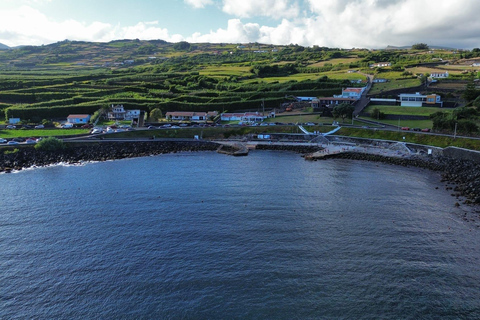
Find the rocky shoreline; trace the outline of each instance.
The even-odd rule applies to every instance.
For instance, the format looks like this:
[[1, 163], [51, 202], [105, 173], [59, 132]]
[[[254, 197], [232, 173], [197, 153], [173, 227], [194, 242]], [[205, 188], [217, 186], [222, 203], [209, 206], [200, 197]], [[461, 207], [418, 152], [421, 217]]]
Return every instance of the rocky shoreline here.
[[[68, 143], [65, 149], [53, 152], [41, 151], [37, 150], [31, 146], [19, 148], [17, 152], [12, 152], [13, 148], [4, 148], [0, 154], [0, 172], [10, 172], [13, 170], [20, 170], [34, 166], [39, 167], [60, 163], [68, 163], [72, 164], [87, 161], [103, 161], [146, 156], [187, 151], [214, 151], [218, 149], [218, 144], [212, 142], [200, 141], [136, 141], [134, 142], [102, 142], [80, 143]], [[6, 153], [7, 149], [11, 151]]]
[[[105, 142], [83, 143], [69, 143], [66, 149], [54, 152], [39, 151], [31, 146], [20, 148], [15, 152], [4, 152], [8, 150], [13, 150], [13, 148], [4, 148], [0, 155], [0, 172], [8, 172], [36, 166], [38, 167], [50, 165], [57, 163], [79, 163], [85, 161], [102, 161], [188, 151], [218, 151], [219, 143], [204, 141], [136, 141], [134, 142]], [[350, 151], [336, 154], [327, 155], [322, 159], [336, 158], [380, 162], [404, 166], [410, 166], [429, 169], [429, 170], [441, 172], [442, 176], [442, 181], [451, 184], [452, 195], [458, 198], [465, 197], [464, 204], [480, 205], [480, 163], [473, 160], [461, 160], [443, 156], [430, 157], [426, 156], [396, 157]], [[263, 150], [291, 151], [303, 154], [319, 151], [319, 147], [309, 146], [274, 146], [264, 145], [257, 148]]]

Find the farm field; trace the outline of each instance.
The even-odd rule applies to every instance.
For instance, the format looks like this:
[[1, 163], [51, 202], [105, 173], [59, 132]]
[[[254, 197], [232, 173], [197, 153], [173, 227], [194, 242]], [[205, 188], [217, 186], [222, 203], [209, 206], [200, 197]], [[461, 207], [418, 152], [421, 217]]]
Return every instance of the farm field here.
[[[325, 97], [340, 94], [343, 87], [363, 85], [353, 84], [352, 80], [365, 80], [364, 72], [379, 78], [386, 78], [390, 82], [374, 84], [369, 95], [390, 97], [389, 90], [418, 87], [421, 80], [404, 74], [404, 70], [417, 72], [449, 68], [454, 72], [463, 72], [462, 66], [453, 64], [458, 58], [450, 51], [417, 52], [406, 49], [378, 50], [355, 49], [351, 50], [313, 46], [308, 48], [296, 45], [275, 46], [255, 43], [243, 44], [219, 44], [179, 42], [171, 43], [161, 40], [137, 40], [119, 40], [106, 43], [93, 43], [67, 40], [43, 46], [28, 46], [0, 51], [0, 121], [20, 117], [22, 124], [36, 124], [44, 121], [63, 122], [69, 114], [87, 114], [99, 116], [112, 105], [122, 105], [128, 110], [134, 109], [144, 112], [148, 118], [154, 109], [156, 115], [174, 111], [207, 111], [228, 112], [257, 110], [261, 107], [267, 110], [282, 109], [284, 104], [293, 103], [298, 96]], [[433, 90], [443, 85], [452, 87], [452, 91], [447, 93], [453, 102], [457, 102], [466, 84], [466, 79], [459, 75], [448, 84], [439, 82], [424, 90]], [[397, 110], [389, 108], [385, 113], [404, 115], [415, 114], [427, 116], [434, 110]], [[331, 122], [331, 118], [322, 119], [304, 115], [290, 119], [277, 122]], [[393, 66], [384, 68], [370, 68], [370, 63], [389, 61]], [[480, 52], [463, 52], [462, 56], [471, 58], [480, 57]], [[442, 65], [449, 59], [453, 59], [451, 66]], [[146, 119], [148, 123], [162, 121], [157, 119]], [[349, 68], [360, 71], [349, 73]], [[419, 67], [432, 64], [432, 68]]]

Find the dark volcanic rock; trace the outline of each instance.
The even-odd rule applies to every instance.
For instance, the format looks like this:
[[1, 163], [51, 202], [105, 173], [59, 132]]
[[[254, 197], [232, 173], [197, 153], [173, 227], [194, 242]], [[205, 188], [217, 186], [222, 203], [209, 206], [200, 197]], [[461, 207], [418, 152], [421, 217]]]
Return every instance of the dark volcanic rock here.
[[20, 169], [35, 166], [44, 166], [62, 162], [71, 163], [78, 163], [82, 161], [102, 161], [145, 156], [184, 151], [214, 151], [219, 147], [216, 143], [200, 141], [145, 141], [143, 142], [105, 142], [83, 143], [69, 143], [66, 149], [53, 152], [39, 151], [32, 147], [24, 148], [19, 148], [18, 152], [5, 154], [4, 152], [0, 152], [0, 172], [10, 172], [11, 168]]

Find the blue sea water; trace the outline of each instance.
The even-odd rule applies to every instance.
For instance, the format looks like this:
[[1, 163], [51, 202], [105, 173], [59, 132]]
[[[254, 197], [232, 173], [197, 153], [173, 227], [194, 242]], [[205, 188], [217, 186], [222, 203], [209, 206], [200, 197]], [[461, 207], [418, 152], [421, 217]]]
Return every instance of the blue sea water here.
[[247, 157], [230, 157], [211, 152], [182, 153], [71, 166], [55, 166], [0, 175], [0, 319], [455, 319], [480, 319], [480, 231], [471, 222], [462, 220], [462, 208], [454, 208], [454, 200], [441, 182], [438, 173], [377, 163], [342, 160], [307, 162], [297, 154], [286, 152], [254, 151]]

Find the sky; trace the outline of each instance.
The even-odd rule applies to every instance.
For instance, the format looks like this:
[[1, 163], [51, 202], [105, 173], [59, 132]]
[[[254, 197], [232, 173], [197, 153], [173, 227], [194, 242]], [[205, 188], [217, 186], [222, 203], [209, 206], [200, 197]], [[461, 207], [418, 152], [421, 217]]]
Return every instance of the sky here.
[[480, 0], [0, 0], [0, 43], [12, 47], [22, 45], [44, 45], [65, 40], [104, 42], [121, 39], [164, 40], [171, 42], [187, 41], [193, 43], [203, 42], [220, 43], [244, 43], [255, 42], [278, 45], [296, 44], [310, 47], [314, 45], [335, 48], [383, 48], [388, 45], [401, 46], [423, 43], [433, 46], [443, 46], [462, 49], [480, 48]]

